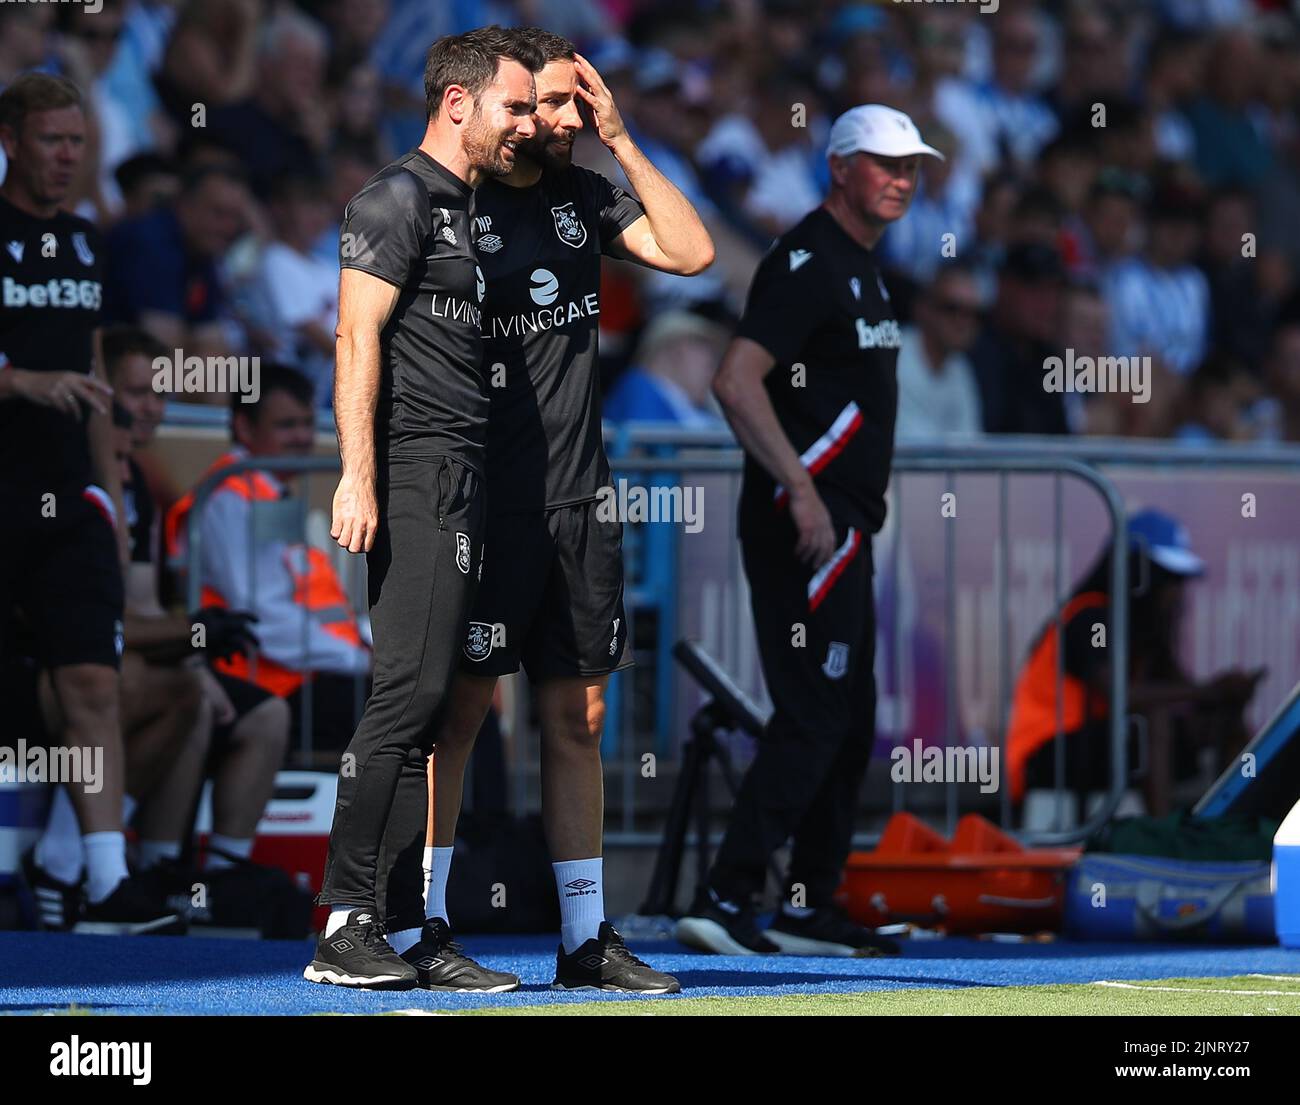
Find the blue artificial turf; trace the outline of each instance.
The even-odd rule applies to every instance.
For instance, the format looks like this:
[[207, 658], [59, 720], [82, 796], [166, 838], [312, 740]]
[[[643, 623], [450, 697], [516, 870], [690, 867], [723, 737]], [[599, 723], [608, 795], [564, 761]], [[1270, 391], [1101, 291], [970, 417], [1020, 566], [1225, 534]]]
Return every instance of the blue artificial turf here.
[[[438, 994], [417, 990], [396, 993], [362, 992], [306, 983], [300, 975], [314, 948], [308, 941], [250, 941], [168, 937], [128, 938], [0, 931], [0, 1014], [57, 1011], [74, 1004], [93, 1011], [117, 1014], [207, 1014], [286, 1015], [316, 1013], [367, 1013], [412, 1009], [453, 1009], [599, 1000], [678, 1000], [674, 997], [638, 999], [590, 992], [560, 993], [550, 991], [556, 939], [530, 936], [466, 938], [466, 951], [490, 966], [519, 974], [525, 984], [519, 993], [489, 996]], [[1300, 953], [1276, 947], [1238, 947], [1054, 943], [1025, 946], [952, 939], [909, 943], [902, 958], [856, 960], [792, 957], [715, 957], [695, 954], [672, 942], [631, 942], [640, 956], [681, 979], [684, 996], [754, 996], [1061, 983], [1177, 977], [1225, 977], [1255, 972], [1300, 974]]]

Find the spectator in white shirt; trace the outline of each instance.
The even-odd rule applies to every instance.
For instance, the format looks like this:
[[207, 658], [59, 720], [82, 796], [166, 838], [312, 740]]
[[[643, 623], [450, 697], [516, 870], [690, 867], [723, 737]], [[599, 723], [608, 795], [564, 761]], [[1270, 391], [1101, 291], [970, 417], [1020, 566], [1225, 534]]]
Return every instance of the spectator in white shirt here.
[[904, 328], [897, 364], [899, 396], [895, 438], [901, 442], [936, 441], [950, 436], [975, 435], [981, 433], [982, 419], [978, 389], [972, 367], [966, 355], [978, 335], [978, 317], [981, 307], [978, 284], [973, 273], [955, 264], [940, 269], [931, 285], [918, 299], [915, 309], [916, 325]]
[[265, 317], [258, 320], [272, 340], [271, 357], [276, 361], [297, 365], [313, 383], [320, 404], [327, 405], [332, 390], [334, 330], [337, 315], [338, 267], [313, 253], [313, 247], [331, 219], [322, 182], [310, 177], [290, 177], [277, 181], [270, 198], [270, 212], [276, 238], [263, 249], [256, 284]]

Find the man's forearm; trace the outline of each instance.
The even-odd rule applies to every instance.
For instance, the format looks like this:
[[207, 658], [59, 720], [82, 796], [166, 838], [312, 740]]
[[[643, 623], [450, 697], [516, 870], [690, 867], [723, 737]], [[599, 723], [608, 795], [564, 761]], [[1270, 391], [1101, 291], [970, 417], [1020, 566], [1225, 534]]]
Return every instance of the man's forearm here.
[[627, 134], [617, 141], [612, 150], [634, 191], [644, 207], [647, 221], [665, 261], [676, 271], [684, 275], [691, 275], [700, 271], [712, 262], [714, 255], [713, 242], [697, 211], [676, 186], [661, 173], [640, 150]]
[[334, 407], [343, 474], [354, 478], [373, 481], [376, 473], [374, 422], [380, 379], [380, 346], [378, 334], [367, 330], [340, 333], [336, 346], [336, 361]]
[[756, 387], [734, 386], [718, 389], [720, 401], [729, 424], [745, 451], [793, 495], [811, 486], [811, 478], [780, 424], [767, 392], [761, 385]]

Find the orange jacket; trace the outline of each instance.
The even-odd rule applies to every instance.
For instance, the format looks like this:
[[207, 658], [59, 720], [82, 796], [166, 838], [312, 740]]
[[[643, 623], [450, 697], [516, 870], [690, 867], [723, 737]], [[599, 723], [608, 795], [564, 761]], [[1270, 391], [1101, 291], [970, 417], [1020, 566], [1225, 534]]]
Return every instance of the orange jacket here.
[[[355, 616], [331, 562], [322, 551], [303, 544], [285, 545], [279, 563], [289, 576], [293, 604], [303, 610], [318, 629], [359, 650], [364, 647]], [[303, 684], [309, 673], [275, 660], [263, 653], [252, 659], [240, 654], [214, 663], [218, 670], [254, 683], [279, 696], [289, 696]], [[218, 486], [218, 492], [232, 492], [247, 503], [281, 499], [280, 488], [262, 472], [250, 471], [231, 475]], [[173, 506], [166, 517], [165, 537], [168, 556], [175, 562], [182, 556], [187, 522], [196, 498], [192, 489]], [[205, 581], [200, 592], [203, 605], [229, 607], [227, 597]], [[220, 457], [205, 473], [204, 478], [244, 458], [241, 453], [231, 452]], [[254, 624], [255, 634], [275, 629], [271, 626]]]
[[[1014, 693], [1008, 726], [1007, 749], [1013, 801], [1019, 802], [1024, 798], [1026, 766], [1037, 750], [1054, 740], [1057, 732], [1057, 693], [1058, 622], [1054, 618], [1031, 653], [1019, 675]], [[1061, 685], [1061, 732], [1067, 733], [1077, 730], [1087, 721], [1109, 716], [1106, 698], [1091, 690], [1076, 676], [1064, 670]], [[1066, 626], [1080, 611], [1107, 606], [1109, 599], [1103, 592], [1084, 592], [1070, 599], [1062, 613], [1059, 624]]]

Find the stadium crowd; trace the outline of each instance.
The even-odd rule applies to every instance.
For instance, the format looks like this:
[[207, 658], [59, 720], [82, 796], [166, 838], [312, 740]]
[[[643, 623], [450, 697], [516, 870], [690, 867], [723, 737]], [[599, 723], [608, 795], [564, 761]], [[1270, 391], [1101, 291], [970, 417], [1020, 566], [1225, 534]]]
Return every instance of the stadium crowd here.
[[[986, 15], [977, 4], [499, 0], [102, 0], [101, 10], [75, 4], [0, 4], [0, 90], [33, 70], [71, 79], [87, 104], [87, 152], [66, 206], [99, 227], [104, 249], [105, 359], [116, 393], [123, 484], [139, 537], [128, 582], [122, 725], [128, 748], [125, 788], [144, 802], [135, 823], [147, 860], [176, 862], [198, 784], [209, 773], [217, 785], [215, 867], [243, 859], [285, 744], [302, 670], [335, 672], [345, 700], [369, 668], [363, 628], [324, 558], [295, 565], [269, 537], [257, 551], [284, 579], [251, 626], [228, 612], [253, 605], [236, 541], [251, 505], [284, 499], [293, 481], [258, 471], [213, 497], [204, 520], [205, 612], [165, 623], [166, 559], [182, 556], [187, 492], [149, 449], [163, 412], [145, 367], [157, 356], [260, 356], [261, 398], [232, 417], [232, 457], [301, 455], [311, 450], [313, 415], [331, 404], [341, 211], [350, 196], [424, 130], [423, 54], [437, 37], [493, 22], [541, 24], [574, 40], [607, 81], [638, 145], [700, 212], [718, 249], [715, 266], [694, 279], [608, 265], [602, 286], [601, 351], [608, 418], [722, 427], [708, 383], [766, 245], [818, 203], [827, 186], [826, 141], [830, 120], [857, 103], [886, 103], [906, 111], [947, 159], [926, 161], [913, 207], [879, 246], [890, 294], [901, 320], [899, 439], [913, 442], [984, 433], [1123, 435], [1187, 441], [1300, 442], [1300, 23], [1281, 0], [1004, 0]], [[1149, 403], [1129, 393], [1049, 391], [1041, 383], [1046, 359], [1149, 357]], [[89, 857], [77, 853], [77, 811], [59, 799], [37, 856], [55, 889], [68, 887]], [[227, 652], [222, 678], [183, 657], [185, 636], [196, 619]], [[574, 160], [626, 185], [616, 161], [589, 132], [579, 137]], [[314, 610], [315, 643], [299, 639], [295, 605]], [[248, 633], [261, 644], [260, 670], [239, 660]], [[229, 395], [167, 397], [225, 403]]]

